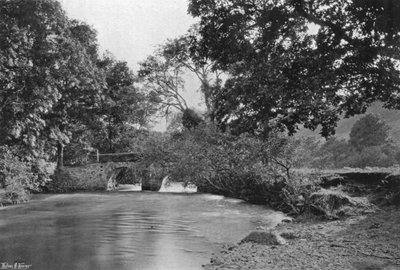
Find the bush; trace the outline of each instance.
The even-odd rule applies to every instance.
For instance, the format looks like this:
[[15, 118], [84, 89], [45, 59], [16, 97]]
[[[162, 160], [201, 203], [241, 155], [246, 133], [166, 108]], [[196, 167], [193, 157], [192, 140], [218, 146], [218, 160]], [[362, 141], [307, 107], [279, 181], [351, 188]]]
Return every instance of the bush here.
[[353, 155], [356, 151], [349, 143], [342, 139], [341, 140], [334, 137], [327, 139], [327, 141], [321, 145], [316, 153], [312, 159], [311, 167], [314, 167], [323, 169], [340, 168], [345, 166], [349, 166], [347, 161], [349, 157]]
[[195, 184], [199, 191], [206, 192], [228, 196], [259, 204], [268, 204], [276, 209], [280, 209], [294, 214], [302, 213], [301, 197], [315, 190], [315, 177], [301, 173], [294, 173], [293, 168], [310, 161], [311, 154], [303, 149], [311, 146], [307, 139], [297, 139], [279, 134], [275, 134], [268, 140], [261, 140], [253, 136], [247, 135], [235, 136], [228, 133], [221, 133], [215, 127], [208, 125], [202, 125], [193, 130], [186, 131], [171, 139], [170, 148], [171, 155], [168, 172], [171, 180]]
[[348, 167], [353, 167], [364, 168], [368, 166], [373, 167], [389, 167], [397, 163], [395, 156], [391, 153], [384, 150], [388, 150], [383, 146], [373, 146], [369, 147], [366, 147], [355, 153], [347, 158], [347, 163], [346, 161]]
[[349, 143], [358, 150], [360, 151], [364, 148], [383, 145], [389, 142], [389, 133], [390, 127], [376, 115], [371, 114], [367, 114], [354, 123], [350, 133]]
[[30, 160], [29, 157], [25, 157], [25, 160], [17, 155], [18, 150], [5, 146], [0, 146], [0, 186], [5, 187], [5, 193], [1, 196], [0, 200], [2, 204], [7, 204], [28, 201], [30, 191], [39, 191], [41, 187], [50, 180], [50, 176], [54, 170], [54, 166], [51, 164], [41, 159]]
[[183, 111], [182, 120], [182, 126], [189, 130], [195, 128], [205, 121], [193, 110], [191, 109], [187, 109]]
[[326, 169], [331, 169], [347, 167], [365, 168], [366, 167], [389, 167], [400, 162], [400, 148], [392, 143], [388, 143], [374, 146], [366, 146], [359, 148], [357, 148], [345, 140], [341, 140], [334, 138], [331, 138], [321, 145], [312, 158], [311, 167]]
[[5, 188], [5, 192], [0, 198], [0, 204], [3, 205], [14, 204], [28, 201], [30, 197], [30, 193], [23, 187], [21, 183], [17, 182], [12, 182]]
[[334, 137], [329, 139], [323, 144], [320, 147], [313, 159], [312, 166], [320, 168], [333, 168], [354, 167], [363, 168], [367, 166], [374, 167], [389, 167], [400, 162], [400, 147], [394, 144], [389, 137], [389, 133], [390, 127], [383, 122], [377, 115], [367, 114], [356, 122], [353, 126], [350, 133], [350, 137], [348, 141], [342, 139], [340, 140]]
[[244, 179], [251, 179], [255, 182], [259, 181], [258, 176], [263, 173], [264, 168], [258, 164], [263, 163], [264, 156], [263, 152], [264, 148], [261, 141], [244, 136], [236, 137], [228, 134], [220, 133], [213, 127], [205, 125], [192, 131], [186, 131], [171, 143], [172, 147], [171, 154], [172, 152], [170, 168], [171, 179], [189, 183], [193, 183], [200, 187], [208, 187], [223, 193], [237, 193], [240, 188], [243, 184]]

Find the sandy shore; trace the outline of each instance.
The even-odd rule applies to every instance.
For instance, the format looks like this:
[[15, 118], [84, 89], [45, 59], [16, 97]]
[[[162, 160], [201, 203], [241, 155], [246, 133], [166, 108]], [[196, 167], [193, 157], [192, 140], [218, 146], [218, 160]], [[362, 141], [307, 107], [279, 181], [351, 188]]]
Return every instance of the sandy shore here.
[[281, 224], [275, 229], [287, 238], [285, 245], [275, 245], [271, 246], [253, 243], [244, 243], [225, 247], [220, 253], [213, 256], [210, 264], [204, 266], [205, 270], [228, 269], [272, 269], [276, 270], [295, 269], [345, 269], [368, 270], [400, 270], [400, 207], [387, 207], [379, 210], [375, 213], [364, 216], [352, 217], [345, 220], [326, 222], [310, 222]]

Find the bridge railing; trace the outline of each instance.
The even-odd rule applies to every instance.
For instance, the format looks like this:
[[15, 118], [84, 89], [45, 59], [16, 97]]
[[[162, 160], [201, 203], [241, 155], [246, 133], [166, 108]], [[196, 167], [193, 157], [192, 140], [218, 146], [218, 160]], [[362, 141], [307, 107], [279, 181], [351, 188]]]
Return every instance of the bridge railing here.
[[90, 163], [96, 163], [117, 162], [136, 162], [142, 159], [143, 157], [143, 153], [135, 152], [114, 153], [104, 153], [102, 154], [98, 152], [96, 154], [90, 153], [87, 154], [87, 162]]

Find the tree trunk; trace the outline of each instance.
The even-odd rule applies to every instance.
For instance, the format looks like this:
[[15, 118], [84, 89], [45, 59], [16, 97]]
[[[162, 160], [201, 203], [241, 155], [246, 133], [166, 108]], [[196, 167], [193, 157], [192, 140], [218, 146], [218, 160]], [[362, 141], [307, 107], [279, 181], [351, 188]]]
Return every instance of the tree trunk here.
[[58, 169], [62, 169], [64, 166], [64, 152], [63, 154], [64, 149], [64, 145], [60, 142], [58, 142], [57, 145], [57, 167]]

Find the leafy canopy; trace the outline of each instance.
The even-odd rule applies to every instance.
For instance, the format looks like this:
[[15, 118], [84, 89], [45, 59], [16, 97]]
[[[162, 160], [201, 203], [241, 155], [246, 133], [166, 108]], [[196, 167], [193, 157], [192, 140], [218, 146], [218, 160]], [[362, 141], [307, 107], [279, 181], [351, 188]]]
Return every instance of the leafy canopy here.
[[365, 112], [368, 105], [377, 100], [382, 101], [387, 108], [400, 108], [400, 75], [399, 71], [400, 43], [400, 2], [395, 0], [340, 0], [336, 1], [318, 0], [285, 0], [281, 1], [255, 0], [190, 0], [189, 12], [200, 19], [199, 31], [202, 37], [198, 46], [198, 51], [216, 61], [216, 65], [231, 75], [224, 88], [216, 93], [216, 117], [222, 127], [228, 127], [236, 133], [248, 132], [266, 134], [274, 127], [294, 133], [300, 123], [310, 130], [322, 125], [321, 135], [327, 136], [334, 133], [334, 129], [341, 113], [349, 116]]
[[12, 1], [0, 0], [0, 33], [2, 37], [0, 44], [0, 134], [0, 144], [22, 145], [36, 156], [40, 154], [55, 143], [63, 145], [68, 143], [74, 126], [78, 123], [83, 123], [94, 110], [99, 100], [104, 81], [96, 66], [97, 52], [97, 43], [95, 31], [85, 24], [69, 20], [58, 2], [47, 0], [20, 0]]
[[83, 22], [69, 19], [57, 1], [51, 0], [0, 0], [0, 145], [18, 146], [26, 151], [20, 156], [41, 157], [53, 161], [57, 145], [57, 157], [59, 166], [62, 166], [64, 147], [72, 141], [88, 148], [94, 146], [112, 151], [123, 138], [123, 134], [127, 129], [146, 125], [149, 116], [154, 113], [154, 107], [148, 97], [134, 86], [135, 77], [125, 62], [114, 60], [111, 56], [100, 57], [98, 52], [97, 33], [92, 27]]

